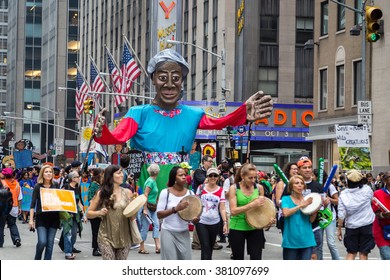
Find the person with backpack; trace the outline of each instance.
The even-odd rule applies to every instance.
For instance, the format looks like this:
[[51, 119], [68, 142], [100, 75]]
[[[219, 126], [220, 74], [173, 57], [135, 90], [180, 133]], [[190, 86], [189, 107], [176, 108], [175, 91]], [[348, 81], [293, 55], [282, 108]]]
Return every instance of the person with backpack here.
[[21, 202], [23, 197], [22, 193], [21, 188], [18, 181], [14, 177], [12, 168], [4, 168], [1, 173], [5, 177], [1, 181], [3, 188], [9, 189], [12, 194], [12, 200], [13, 202], [12, 207], [9, 213], [1, 216], [0, 221], [0, 247], [3, 247], [4, 239], [4, 229], [6, 224], [8, 226], [13, 244], [17, 247], [21, 247], [21, 240], [20, 236], [16, 222], [17, 217], [21, 214]]

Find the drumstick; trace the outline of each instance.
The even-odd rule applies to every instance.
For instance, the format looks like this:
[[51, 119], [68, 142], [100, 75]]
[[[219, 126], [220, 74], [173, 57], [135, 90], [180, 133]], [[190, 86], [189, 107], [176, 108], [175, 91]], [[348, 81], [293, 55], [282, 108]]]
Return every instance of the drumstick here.
[[323, 193], [327, 192], [328, 189], [334, 176], [335, 176], [335, 174], [338, 168], [338, 166], [336, 163], [332, 168], [326, 181], [324, 185], [323, 191], [325, 192]]
[[323, 158], [319, 158], [318, 165], [318, 177], [317, 179], [320, 184], [323, 185], [324, 173], [324, 160]]
[[288, 180], [286, 176], [280, 167], [275, 163], [274, 165], [273, 163], [273, 166], [276, 172], [285, 184], [288, 185]]
[[381, 203], [376, 197], [372, 197], [374, 198], [372, 199], [374, 203], [374, 205], [375, 203], [377, 207], [378, 206], [382, 211], [386, 213], [386, 212], [390, 212], [389, 211], [386, 207], [386, 206]]

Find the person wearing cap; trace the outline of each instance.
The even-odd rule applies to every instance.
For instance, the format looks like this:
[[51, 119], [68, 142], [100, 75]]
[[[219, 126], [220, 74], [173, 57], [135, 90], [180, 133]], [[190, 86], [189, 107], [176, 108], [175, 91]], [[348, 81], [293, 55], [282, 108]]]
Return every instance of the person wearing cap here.
[[21, 239], [16, 222], [17, 217], [21, 214], [21, 202], [23, 198], [21, 188], [18, 181], [14, 177], [12, 168], [3, 168], [1, 174], [5, 177], [1, 181], [2, 187], [10, 190], [12, 194], [13, 203], [12, 208], [9, 214], [3, 215], [0, 216], [0, 248], [3, 247], [4, 241], [4, 233], [5, 223], [8, 226], [13, 244], [17, 247], [21, 247]]
[[187, 184], [187, 188], [189, 188], [189, 190], [192, 186], [192, 176], [190, 174], [190, 170], [192, 169], [192, 165], [191, 167], [188, 162], [181, 162], [179, 165], [180, 167], [184, 169], [187, 175], [186, 176]]
[[[103, 145], [108, 145], [124, 143], [131, 139], [130, 146], [146, 153], [147, 164], [155, 163], [167, 165], [161, 168], [158, 185], [165, 186], [170, 168], [182, 161], [188, 161], [188, 154], [191, 150], [197, 129], [222, 129], [228, 125], [237, 126], [265, 118], [270, 117], [273, 107], [271, 95], [266, 95], [261, 91], [254, 94], [235, 111], [220, 118], [209, 117], [202, 108], [180, 104], [179, 101], [182, 96], [182, 85], [189, 71], [189, 65], [179, 53], [172, 49], [166, 49], [157, 53], [149, 62], [147, 71], [155, 87], [157, 93], [151, 104], [132, 106], [115, 129], [110, 131], [105, 123], [104, 110], [97, 115], [94, 131], [94, 140]], [[142, 186], [148, 176], [146, 171], [147, 165], [143, 165], [142, 174], [139, 181]], [[180, 150], [187, 153], [186, 157], [179, 154]]]
[[[298, 160], [297, 164], [298, 168], [298, 172], [304, 179], [307, 187], [307, 191], [305, 195], [309, 193], [319, 193], [322, 197], [322, 201], [323, 207], [327, 207], [330, 202], [329, 197], [328, 199], [324, 193], [323, 186], [317, 181], [313, 179], [313, 171], [312, 162], [307, 156], [303, 156]], [[322, 252], [323, 238], [323, 233], [319, 226], [319, 220], [318, 218], [312, 223], [312, 227], [317, 245], [313, 248], [312, 257], [313, 260], [322, 260], [323, 258]]]
[[342, 226], [345, 221], [344, 247], [345, 245], [347, 252], [346, 260], [354, 260], [359, 252], [359, 260], [367, 260], [369, 252], [375, 247], [375, 243], [372, 230], [373, 223], [375, 219], [375, 215], [371, 206], [373, 196], [373, 192], [369, 186], [364, 183], [364, 178], [360, 171], [352, 169], [347, 172], [347, 187], [344, 191], [340, 193], [338, 207], [338, 226], [337, 233], [339, 241], [343, 240]]
[[[376, 245], [379, 249], [380, 255], [382, 260], [390, 260], [390, 239], [388, 235], [385, 231], [389, 232], [390, 226], [390, 212], [386, 211], [375, 201], [372, 205], [373, 210], [376, 216], [373, 225], [373, 233]], [[385, 184], [384, 188], [374, 191], [374, 198], [380, 202], [385, 208], [390, 209], [390, 171], [386, 171], [383, 176]]]
[[202, 212], [200, 217], [200, 221], [196, 223], [196, 227], [201, 247], [201, 260], [212, 260], [212, 254], [216, 239], [219, 230], [221, 218], [223, 223], [223, 234], [228, 234], [228, 222], [225, 207], [225, 194], [222, 187], [218, 186], [218, 181], [220, 177], [220, 171], [216, 168], [212, 167], [207, 170], [207, 182], [198, 187], [196, 195], [200, 197], [202, 205]]

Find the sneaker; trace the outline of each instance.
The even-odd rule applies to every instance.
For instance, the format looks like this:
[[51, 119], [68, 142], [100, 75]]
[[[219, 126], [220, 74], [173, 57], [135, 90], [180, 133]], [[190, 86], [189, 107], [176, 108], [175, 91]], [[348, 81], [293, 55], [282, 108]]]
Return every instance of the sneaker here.
[[21, 246], [21, 242], [18, 238], [15, 242], [16, 247], [20, 247]]
[[138, 249], [140, 246], [140, 244], [132, 244], [130, 248], [132, 250]]
[[73, 253], [72, 255], [66, 256], [65, 257], [66, 260], [74, 260], [75, 259], [75, 255]]
[[75, 248], [73, 248], [72, 253], [81, 253], [82, 251]]
[[214, 245], [213, 249], [216, 250], [220, 250], [224, 247], [223, 246], [217, 243], [215, 244]]
[[201, 250], [201, 247], [195, 244], [192, 244], [192, 249], [195, 250]]

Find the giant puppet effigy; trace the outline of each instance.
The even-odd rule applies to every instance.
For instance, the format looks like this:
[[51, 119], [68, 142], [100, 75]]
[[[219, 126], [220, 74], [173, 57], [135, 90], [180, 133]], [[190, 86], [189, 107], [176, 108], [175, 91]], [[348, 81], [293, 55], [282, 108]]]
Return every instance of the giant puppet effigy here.
[[[119, 144], [124, 143], [130, 139], [130, 147], [144, 152], [146, 164], [143, 166], [139, 183], [143, 185], [143, 177], [147, 177], [146, 167], [153, 162], [160, 165], [160, 174], [157, 180], [160, 190], [166, 186], [168, 174], [172, 166], [184, 161], [188, 161], [188, 154], [191, 150], [197, 129], [214, 129], [219, 130], [229, 125], [238, 126], [261, 119], [270, 117], [273, 107], [271, 97], [259, 91], [253, 95], [237, 109], [231, 113], [219, 118], [214, 118], [206, 115], [203, 109], [191, 106], [180, 104], [182, 84], [189, 71], [189, 65], [179, 53], [172, 49], [165, 49], [154, 56], [148, 64], [147, 71], [151, 78], [156, 89], [157, 94], [152, 103], [131, 107], [117, 127], [111, 132], [105, 124], [104, 109], [97, 117], [94, 130], [94, 140], [103, 145]], [[188, 153], [183, 157], [183, 152]]]

